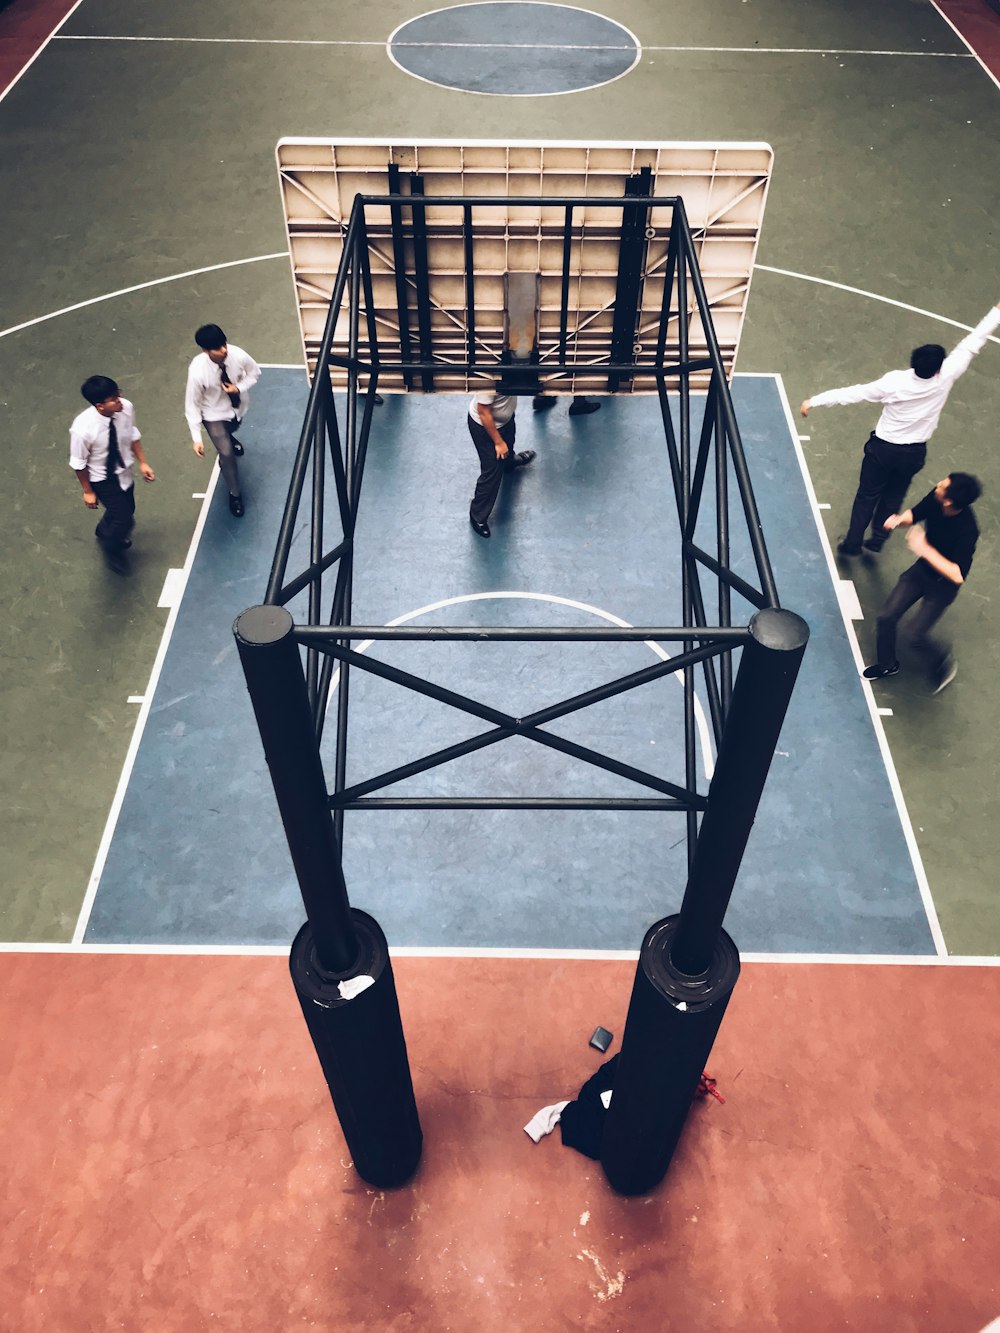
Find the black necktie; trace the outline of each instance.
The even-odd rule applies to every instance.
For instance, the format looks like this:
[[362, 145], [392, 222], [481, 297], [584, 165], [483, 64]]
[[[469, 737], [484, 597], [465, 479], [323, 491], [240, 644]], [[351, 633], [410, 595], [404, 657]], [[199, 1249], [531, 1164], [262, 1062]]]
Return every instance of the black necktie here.
[[113, 418], [108, 418], [108, 448], [107, 475], [109, 479], [114, 476], [119, 467], [124, 468], [124, 463], [118, 447], [116, 427]]
[[[226, 391], [233, 408], [238, 408], [241, 398], [239, 391]], [[223, 384], [229, 382], [229, 377], [225, 361], [220, 365], [220, 376]]]

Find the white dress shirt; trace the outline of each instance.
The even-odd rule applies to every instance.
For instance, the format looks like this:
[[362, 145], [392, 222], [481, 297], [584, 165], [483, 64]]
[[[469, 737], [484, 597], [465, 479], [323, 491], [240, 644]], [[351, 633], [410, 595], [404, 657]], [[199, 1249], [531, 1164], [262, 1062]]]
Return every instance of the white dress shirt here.
[[514, 416], [517, 400], [515, 396], [499, 394], [494, 391], [488, 390], [474, 393], [469, 406], [469, 415], [476, 423], [483, 425], [478, 409], [481, 404], [491, 409], [495, 425], [499, 428], [509, 422]]
[[234, 417], [241, 422], [247, 411], [249, 390], [260, 378], [260, 368], [250, 355], [234, 344], [228, 343], [225, 364], [230, 381], [241, 394], [239, 406], [234, 408], [228, 395], [221, 387], [221, 366], [212, 361], [208, 353], [204, 351], [196, 355], [189, 365], [185, 397], [185, 415], [191, 431], [192, 441], [201, 441], [201, 421], [231, 421]]
[[863, 401], [883, 403], [883, 410], [874, 431], [878, 437], [891, 443], [906, 444], [927, 441], [933, 433], [953, 384], [968, 368], [974, 355], [983, 347], [989, 334], [1000, 325], [1000, 309], [994, 307], [945, 359], [938, 374], [929, 379], [922, 379], [911, 369], [890, 371], [876, 381], [823, 392], [809, 399], [812, 407], [855, 404]]
[[70, 466], [77, 471], [87, 470], [91, 482], [106, 481], [109, 446], [109, 421], [114, 420], [118, 447], [123, 465], [115, 469], [121, 490], [127, 490], [134, 485], [132, 466], [136, 458], [131, 445], [142, 437], [135, 423], [133, 404], [122, 397], [122, 409], [109, 419], [97, 411], [96, 407], [89, 407], [75, 418], [70, 429]]

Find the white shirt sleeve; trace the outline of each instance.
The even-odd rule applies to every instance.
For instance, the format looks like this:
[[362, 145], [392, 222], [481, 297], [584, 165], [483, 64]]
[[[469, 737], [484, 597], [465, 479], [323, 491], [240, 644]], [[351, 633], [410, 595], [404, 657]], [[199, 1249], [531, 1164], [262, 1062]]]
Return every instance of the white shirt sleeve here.
[[994, 306], [972, 331], [963, 338], [956, 347], [946, 358], [939, 373], [943, 379], [953, 381], [963, 374], [968, 368], [973, 358], [982, 348], [991, 332], [1000, 325], [1000, 309]]
[[77, 430], [70, 428], [70, 452], [69, 465], [75, 470], [79, 471], [87, 469], [89, 464], [90, 444], [86, 437]]
[[185, 396], [185, 416], [191, 432], [192, 441], [198, 443], [202, 441], [201, 428], [202, 413], [201, 406], [202, 402], [201, 387], [197, 379], [197, 359], [189, 366]]
[[863, 402], [884, 402], [891, 396], [893, 386], [891, 377], [895, 372], [889, 372], [874, 382], [825, 391], [810, 398], [811, 407], [834, 405], [848, 405]]
[[259, 365], [241, 348], [240, 357], [231, 371], [234, 376], [232, 381], [237, 389], [241, 391], [248, 390], [260, 380], [261, 371]]

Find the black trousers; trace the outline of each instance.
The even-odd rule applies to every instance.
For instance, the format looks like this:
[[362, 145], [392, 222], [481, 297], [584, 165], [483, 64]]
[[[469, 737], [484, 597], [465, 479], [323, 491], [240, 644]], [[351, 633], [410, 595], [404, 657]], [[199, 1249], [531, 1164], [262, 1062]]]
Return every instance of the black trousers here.
[[918, 561], [903, 573], [887, 599], [877, 618], [877, 664], [890, 667], [896, 660], [896, 641], [898, 624], [903, 615], [919, 601], [920, 606], [908, 624], [908, 638], [932, 677], [941, 669], [948, 655], [948, 648], [930, 635], [929, 631], [959, 594], [959, 586], [932, 571]]
[[926, 459], [926, 443], [899, 445], [886, 442], [872, 432], [865, 446], [858, 487], [853, 504], [849, 528], [844, 540], [846, 545], [856, 547], [861, 545], [867, 527], [871, 522], [873, 538], [881, 542], [887, 541], [888, 535], [883, 526], [885, 519], [899, 510], [911, 480], [924, 466]]
[[508, 453], [505, 459], [497, 459], [493, 440], [484, 427], [469, 415], [467, 419], [470, 433], [478, 455], [481, 469], [470, 508], [470, 516], [476, 523], [486, 523], [497, 499], [503, 475], [514, 467], [514, 445], [516, 434], [515, 417], [498, 429], [500, 436], [508, 446]]
[[134, 495], [135, 489], [134, 485], [123, 491], [116, 476], [102, 481], [92, 481], [91, 485], [104, 511], [95, 531], [96, 536], [106, 550], [113, 552], [120, 551], [134, 526], [135, 499]]

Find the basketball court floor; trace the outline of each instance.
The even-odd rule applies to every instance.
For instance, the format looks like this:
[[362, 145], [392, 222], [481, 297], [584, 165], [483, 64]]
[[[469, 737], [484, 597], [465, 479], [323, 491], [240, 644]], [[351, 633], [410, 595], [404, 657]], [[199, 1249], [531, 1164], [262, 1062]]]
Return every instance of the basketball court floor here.
[[[515, 3], [360, 10], [317, 4], [151, 7], [82, 0], [71, 11], [17, 0], [0, 17], [3, 79], [5, 311], [0, 337], [9, 454], [4, 705], [5, 870], [0, 902], [5, 1219], [0, 1326], [15, 1328], [639, 1328], [977, 1330], [998, 1314], [997, 990], [995, 623], [998, 343], [993, 339], [951, 395], [921, 483], [961, 467], [983, 478], [977, 564], [946, 624], [960, 659], [956, 684], [935, 698], [913, 670], [873, 689], [858, 677], [872, 650], [874, 613], [906, 561], [903, 545], [847, 567], [835, 558], [872, 409], [793, 410], [812, 391], [876, 377], [924, 340], [953, 344], [1000, 296], [996, 233], [999, 18], [986, 4], [615, 3], [592, 9]], [[539, 1107], [573, 1095], [602, 1059], [586, 1043], [598, 1022], [621, 1035], [637, 950], [647, 925], [678, 907], [685, 877], [682, 818], [655, 812], [349, 812], [344, 868], [352, 903], [376, 916], [389, 938], [426, 1146], [418, 1176], [399, 1191], [373, 1190], [354, 1173], [282, 961], [303, 913], [231, 633], [235, 616], [262, 599], [307, 394], [274, 165], [274, 143], [287, 135], [768, 141], [776, 160], [732, 391], [782, 603], [808, 620], [812, 636], [727, 921], [745, 965], [710, 1064], [725, 1100], [697, 1102], [666, 1180], [649, 1198], [617, 1198], [596, 1163], [521, 1128]], [[358, 538], [354, 621], [361, 624], [672, 624], [679, 614], [678, 537], [655, 398], [607, 398], [591, 417], [518, 409], [518, 443], [538, 456], [506, 484], [484, 543], [466, 521], [476, 470], [461, 395], [391, 395], [375, 414]], [[65, 454], [82, 378], [110, 373], [133, 401], [157, 482], [140, 490], [131, 574], [104, 569]], [[649, 645], [410, 644], [367, 650], [520, 713], [651, 661]], [[215, 470], [192, 454], [181, 407], [193, 328], [211, 319], [266, 367], [243, 432], [246, 518], [232, 518]], [[447, 710], [356, 672], [352, 680], [351, 781], [468, 735]], [[671, 677], [565, 722], [564, 734], [680, 780], [682, 691]], [[512, 743], [467, 757], [456, 779], [472, 792], [625, 795], [621, 781]], [[433, 774], [410, 780], [405, 794], [440, 794]], [[698, 757], [706, 781], [715, 759], [705, 726]]]

